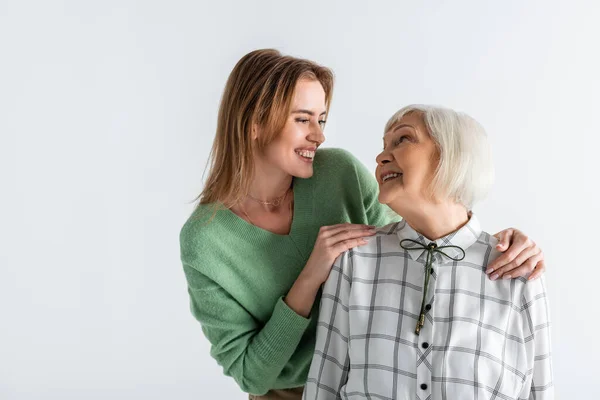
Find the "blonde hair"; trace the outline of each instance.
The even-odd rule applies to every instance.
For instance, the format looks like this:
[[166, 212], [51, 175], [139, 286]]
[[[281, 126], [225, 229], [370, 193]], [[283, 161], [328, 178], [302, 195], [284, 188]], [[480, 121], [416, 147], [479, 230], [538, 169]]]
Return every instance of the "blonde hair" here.
[[410, 105], [401, 109], [392, 116], [387, 123], [384, 132], [387, 132], [400, 122], [405, 115], [415, 112], [420, 114], [430, 135], [436, 144], [439, 152], [439, 163], [430, 187], [431, 193], [446, 198], [451, 198], [470, 209], [478, 202], [485, 198], [494, 179], [494, 172], [490, 149], [484, 128], [474, 119], [468, 115], [446, 108], [427, 105]]
[[[301, 79], [315, 80], [321, 83], [325, 93], [327, 110], [329, 109], [333, 88], [333, 74], [331, 70], [308, 60], [285, 56], [273, 49], [263, 49], [250, 52], [239, 60], [228, 78], [220, 104], [216, 134], [211, 151], [208, 177], [202, 193], [198, 196], [200, 204], [217, 203], [229, 209], [247, 196], [254, 173], [253, 159], [255, 152], [259, 151], [271, 143], [283, 129], [290, 112], [296, 84]], [[256, 140], [252, 140], [252, 129], [255, 124], [260, 127], [260, 134]]]

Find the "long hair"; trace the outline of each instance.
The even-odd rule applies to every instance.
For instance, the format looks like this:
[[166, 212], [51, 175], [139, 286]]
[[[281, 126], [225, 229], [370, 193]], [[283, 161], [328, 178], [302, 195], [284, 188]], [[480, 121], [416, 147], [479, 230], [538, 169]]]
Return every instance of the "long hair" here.
[[[230, 208], [238, 203], [247, 195], [255, 171], [253, 160], [255, 153], [263, 149], [272, 142], [283, 129], [289, 114], [297, 81], [304, 79], [320, 81], [325, 93], [327, 110], [329, 109], [333, 88], [333, 74], [331, 70], [308, 60], [285, 56], [273, 49], [262, 49], [250, 52], [239, 60], [228, 78], [220, 104], [216, 134], [211, 151], [209, 171], [205, 186], [199, 197], [199, 205], [214, 203], [218, 207]], [[261, 134], [256, 140], [252, 140], [252, 129], [254, 125], [259, 125]]]

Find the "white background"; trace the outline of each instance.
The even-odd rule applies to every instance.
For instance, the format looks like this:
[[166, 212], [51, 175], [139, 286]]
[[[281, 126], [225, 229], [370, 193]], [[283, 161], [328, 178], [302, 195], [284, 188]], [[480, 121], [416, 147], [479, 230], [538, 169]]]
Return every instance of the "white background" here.
[[488, 128], [498, 176], [490, 198], [477, 209], [485, 230], [492, 232], [515, 225], [543, 246], [548, 264], [547, 280], [553, 317], [553, 357], [557, 397], [564, 399], [599, 398], [598, 294], [598, 176], [600, 11], [597, 2], [501, 1], [395, 1], [391, 2], [307, 1], [0, 1], [0, 399], [246, 399], [209, 356], [209, 346], [189, 309], [184, 275], [179, 260], [178, 232], [202, 187], [202, 175], [215, 130], [218, 104], [227, 76], [240, 56], [256, 48], [274, 47], [286, 53], [315, 60], [335, 70], [337, 81], [325, 145], [349, 149], [373, 171], [384, 124], [392, 113], [407, 103], [435, 103], [466, 111]]

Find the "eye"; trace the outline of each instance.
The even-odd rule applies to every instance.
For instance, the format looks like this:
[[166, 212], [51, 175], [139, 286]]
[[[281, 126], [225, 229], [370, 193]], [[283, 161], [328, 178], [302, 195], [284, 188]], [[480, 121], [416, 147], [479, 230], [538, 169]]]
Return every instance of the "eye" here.
[[318, 122], [321, 128], [325, 128], [324, 127], [326, 123], [326, 120], [321, 120]]
[[393, 145], [396, 146], [409, 139], [410, 138], [406, 135], [403, 135], [393, 142]]
[[301, 122], [299, 123], [307, 124], [310, 120], [308, 119], [298, 118], [297, 117], [296, 122]]

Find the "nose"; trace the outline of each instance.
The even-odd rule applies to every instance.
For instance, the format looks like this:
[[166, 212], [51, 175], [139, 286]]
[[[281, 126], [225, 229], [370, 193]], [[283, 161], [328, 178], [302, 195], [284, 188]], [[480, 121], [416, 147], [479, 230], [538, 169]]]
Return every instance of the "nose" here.
[[388, 151], [384, 150], [376, 157], [376, 161], [379, 166], [382, 166], [392, 161], [393, 157], [392, 153]]
[[318, 123], [313, 123], [315, 124], [311, 124], [311, 128], [309, 133], [307, 137], [307, 140], [313, 143], [317, 146], [321, 145], [325, 140], [325, 137], [323, 131], [321, 127]]

